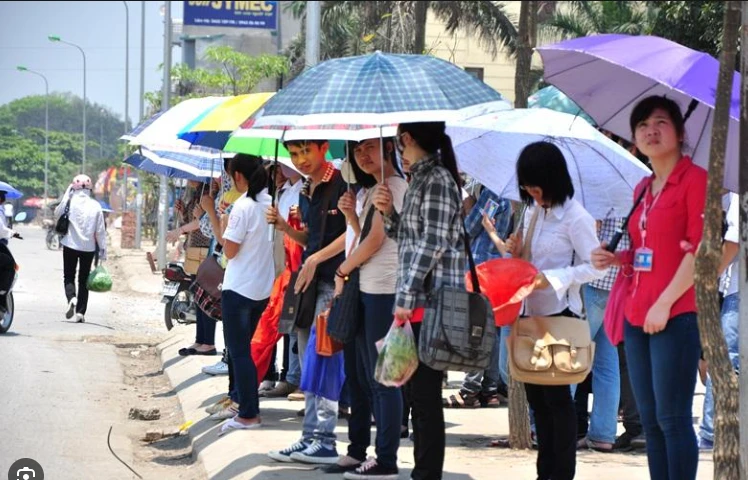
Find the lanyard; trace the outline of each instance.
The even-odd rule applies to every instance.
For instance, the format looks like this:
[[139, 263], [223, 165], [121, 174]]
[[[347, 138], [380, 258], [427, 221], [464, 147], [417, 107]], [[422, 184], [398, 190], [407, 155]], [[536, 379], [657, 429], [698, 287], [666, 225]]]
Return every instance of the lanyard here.
[[[665, 184], [663, 186], [654, 198], [651, 205], [648, 202], [648, 198], [645, 196], [643, 208], [639, 223], [642, 242], [642, 246], [645, 245], [647, 225], [647, 221], [649, 214], [656, 204], [665, 188]], [[649, 187], [651, 192], [651, 183]]]

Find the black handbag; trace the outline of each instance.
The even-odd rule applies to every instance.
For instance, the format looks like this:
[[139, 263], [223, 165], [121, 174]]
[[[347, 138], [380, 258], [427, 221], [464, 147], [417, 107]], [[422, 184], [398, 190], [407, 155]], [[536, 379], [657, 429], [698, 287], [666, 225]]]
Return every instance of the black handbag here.
[[[345, 344], [353, 340], [358, 332], [361, 323], [360, 300], [360, 269], [358, 266], [348, 274], [348, 280], [345, 282], [342, 293], [338, 296], [334, 297], [327, 321], [327, 332], [329, 336], [338, 341]], [[367, 214], [362, 227], [360, 241], [363, 241], [368, 235], [371, 229], [375, 209], [372, 205]]]
[[[295, 287], [299, 273], [299, 271], [292, 273], [288, 286], [284, 294], [284, 298], [283, 305], [279, 321], [279, 333], [284, 334], [291, 333], [295, 327], [301, 329], [310, 328], [315, 319], [317, 296], [317, 285], [318, 281], [316, 275], [309, 284], [307, 289], [303, 292], [295, 293]], [[325, 189], [323, 202], [323, 211], [325, 215], [322, 222], [321, 235], [322, 242], [324, 241], [324, 237], [327, 221], [327, 215], [333, 191], [332, 187], [329, 182], [322, 184]]]
[[56, 233], [63, 235], [67, 235], [69, 228], [69, 214], [70, 206], [72, 198], [72, 193], [70, 197], [69, 197], [63, 213], [57, 221], [55, 228]]

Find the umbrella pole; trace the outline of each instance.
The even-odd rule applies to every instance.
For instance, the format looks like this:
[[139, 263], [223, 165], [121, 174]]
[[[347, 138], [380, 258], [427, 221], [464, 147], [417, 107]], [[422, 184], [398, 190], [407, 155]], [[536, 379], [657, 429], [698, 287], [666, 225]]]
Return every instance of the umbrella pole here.
[[[283, 139], [285, 134], [285, 130], [283, 130], [280, 139], [276, 139], [275, 154], [273, 166], [273, 176], [275, 176], [276, 172], [279, 167], [278, 157], [279, 153], [279, 146]], [[277, 207], [277, 189], [275, 185], [275, 178], [271, 178], [269, 184], [271, 188], [271, 206]], [[268, 241], [273, 242], [275, 238], [275, 225], [271, 224], [268, 227]]]
[[380, 149], [381, 171], [381, 180], [383, 185], [385, 182], [385, 169], [384, 165], [385, 161], [385, 155], [383, 139], [383, 128], [384, 127], [380, 126]]

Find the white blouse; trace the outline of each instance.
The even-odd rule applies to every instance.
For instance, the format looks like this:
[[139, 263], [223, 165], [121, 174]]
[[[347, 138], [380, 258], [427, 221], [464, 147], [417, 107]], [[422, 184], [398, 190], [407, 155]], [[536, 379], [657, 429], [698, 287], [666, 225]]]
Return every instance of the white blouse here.
[[557, 314], [568, 308], [576, 314], [582, 316], [583, 310], [580, 289], [583, 284], [602, 278], [606, 275], [607, 269], [597, 270], [591, 264], [591, 253], [600, 243], [597, 236], [595, 221], [579, 202], [572, 199], [559, 206], [546, 210], [536, 205], [530, 206], [524, 216], [523, 233], [525, 239], [535, 208], [541, 208], [535, 228], [531, 246], [531, 263], [546, 276], [551, 286], [543, 290], [536, 290], [526, 299], [522, 315], [529, 316], [544, 316]]

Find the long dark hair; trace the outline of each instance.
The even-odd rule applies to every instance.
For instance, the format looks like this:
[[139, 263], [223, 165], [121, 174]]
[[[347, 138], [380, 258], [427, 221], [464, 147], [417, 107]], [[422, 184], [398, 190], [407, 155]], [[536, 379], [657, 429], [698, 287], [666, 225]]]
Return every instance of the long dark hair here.
[[[376, 184], [376, 180], [374, 176], [363, 172], [355, 161], [354, 149], [362, 142], [349, 141], [347, 145], [348, 153], [348, 159], [357, 184], [365, 188], [373, 188]], [[397, 172], [402, 176], [403, 174], [399, 166], [395, 150], [395, 137], [386, 137], [381, 140], [381, 144], [383, 149], [382, 155], [385, 161], [389, 161]], [[389, 142], [392, 146], [391, 150], [388, 152], [386, 148]]]
[[241, 154], [236, 154], [230, 161], [228, 167], [228, 171], [232, 178], [235, 173], [239, 173], [248, 181], [248, 186], [247, 197], [256, 200], [257, 194], [267, 188], [268, 180], [268, 174], [262, 163], [262, 158], [253, 155]]
[[458, 171], [456, 158], [450, 137], [446, 133], [446, 127], [445, 122], [417, 122], [413, 123], [403, 123], [398, 126], [399, 134], [408, 133], [419, 146], [429, 154], [440, 152], [441, 163], [450, 173], [459, 187], [462, 187], [462, 180]]

